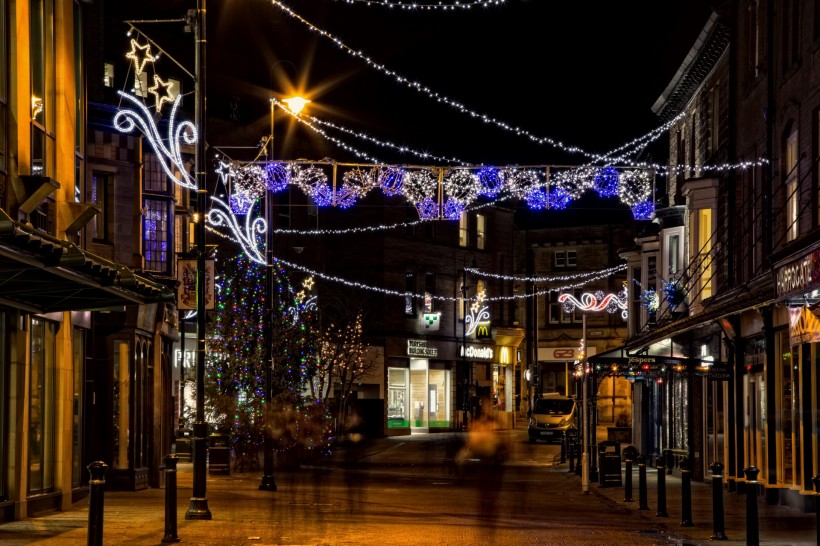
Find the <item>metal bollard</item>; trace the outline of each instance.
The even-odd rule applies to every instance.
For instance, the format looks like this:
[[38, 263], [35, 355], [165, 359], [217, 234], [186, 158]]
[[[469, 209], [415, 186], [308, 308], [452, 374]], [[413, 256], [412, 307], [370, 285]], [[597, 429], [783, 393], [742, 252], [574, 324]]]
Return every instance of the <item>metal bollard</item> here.
[[757, 478], [760, 470], [753, 466], [749, 466], [744, 469], [744, 473], [746, 477], [746, 485], [747, 489], [746, 494], [746, 542], [747, 546], [759, 546], [759, 529], [757, 500], [758, 486]]
[[165, 534], [161, 542], [168, 543], [179, 542], [180, 539], [177, 534], [177, 468], [178, 458], [176, 454], [169, 454], [164, 458], [166, 478], [165, 513]]
[[624, 499], [625, 502], [632, 502], [632, 463], [633, 463], [632, 459], [629, 455], [625, 460], [625, 464]]
[[681, 476], [681, 481], [682, 495], [681, 499], [682, 505], [682, 513], [681, 526], [686, 527], [690, 527], [694, 526], [692, 519], [692, 506], [691, 483], [691, 472], [688, 458], [684, 457], [680, 460]]
[[647, 482], [645, 458], [642, 456], [638, 456], [639, 480], [639, 509], [644, 510], [649, 509], [647, 498]]
[[561, 445], [560, 460], [560, 464], [562, 464], [566, 462], [567, 449], [567, 445], [568, 441], [566, 434], [562, 438]]
[[[666, 508], [666, 486], [665, 482], [666, 472], [666, 467], [662, 464], [657, 464], [656, 468], [657, 472], [657, 498], [658, 508], [656, 516], [659, 517], [669, 517]], [[664, 459], [658, 459], [661, 461]]]
[[571, 473], [575, 471], [575, 443], [570, 441], [569, 448], [569, 467], [568, 471]]
[[727, 540], [724, 523], [723, 490], [723, 479], [722, 472], [725, 466], [718, 462], [714, 462], [710, 467], [712, 474], [713, 521], [713, 533], [710, 538], [713, 540]]
[[820, 501], [817, 500], [820, 496], [820, 473], [812, 478], [812, 482], [814, 483], [816, 493], [815, 496], [815, 502], [816, 524], [816, 534], [818, 545], [820, 545]]
[[87, 546], [102, 546], [103, 542], [104, 487], [105, 483], [105, 475], [108, 465], [102, 461], [96, 461], [89, 464], [87, 468], [90, 474], [89, 489], [90, 493], [89, 498], [88, 532], [87, 541]]
[[667, 474], [671, 475], [673, 472], [674, 462], [674, 458], [671, 449], [666, 449], [662, 451], [662, 459], [667, 470]]

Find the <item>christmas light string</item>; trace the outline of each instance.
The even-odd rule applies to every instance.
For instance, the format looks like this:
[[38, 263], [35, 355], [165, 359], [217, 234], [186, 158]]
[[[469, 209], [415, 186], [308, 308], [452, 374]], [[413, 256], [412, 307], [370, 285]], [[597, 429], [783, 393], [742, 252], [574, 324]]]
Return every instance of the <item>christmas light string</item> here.
[[473, 268], [466, 268], [467, 272], [479, 277], [490, 278], [507, 281], [540, 283], [559, 282], [580, 279], [591, 276], [602, 277], [607, 277], [626, 270], [627, 266], [624, 264], [600, 270], [576, 273], [568, 275], [561, 275], [541, 277], [519, 276], [514, 276], [491, 273]]
[[368, 6], [378, 6], [393, 9], [399, 9], [413, 11], [445, 11], [468, 10], [475, 8], [488, 8], [503, 5], [507, 0], [468, 0], [456, 1], [451, 3], [443, 2], [434, 3], [416, 2], [404, 2], [400, 0], [336, 0], [349, 4], [364, 4]]
[[[619, 163], [642, 169], [651, 169], [661, 173], [667, 173], [667, 167], [663, 165], [632, 161], [626, 153], [618, 155], [613, 151], [603, 154], [589, 152], [577, 146], [570, 146], [549, 137], [539, 137], [530, 132], [469, 108], [462, 103], [437, 92], [425, 85], [410, 79], [376, 62], [360, 50], [354, 50], [334, 35], [314, 25], [298, 14], [279, 0], [270, 0], [272, 4], [316, 33], [332, 42], [343, 51], [349, 55], [364, 62], [369, 66], [393, 79], [398, 83], [418, 92], [426, 94], [430, 99], [449, 106], [471, 117], [524, 137], [539, 145], [549, 145], [566, 153], [582, 155], [595, 162], [607, 164]], [[635, 153], [670, 129], [688, 114], [682, 113], [647, 134], [637, 138], [617, 149], [625, 152], [629, 150]], [[702, 165], [697, 168], [705, 171], [745, 168], [743, 162], [738, 164]], [[768, 162], [764, 157], [751, 163], [762, 166]]]
[[[384, 295], [423, 300], [427, 295], [410, 292], [403, 292], [369, 285], [356, 281], [351, 281], [343, 278], [325, 274], [295, 263], [279, 258], [274, 258], [276, 262], [288, 268], [307, 273], [313, 277], [355, 288], [380, 293]], [[484, 300], [489, 302], [517, 300], [547, 295], [553, 292], [560, 292], [582, 287], [590, 283], [607, 278], [611, 273], [607, 270], [603, 270], [602, 273], [579, 282], [537, 291], [530, 294], [489, 297]], [[461, 302], [463, 298], [448, 296], [430, 295], [430, 299], [446, 302]], [[208, 231], [212, 233], [235, 243], [239, 242], [223, 232], [212, 227], [207, 227]], [[260, 261], [251, 258], [254, 262], [264, 265], [264, 259]], [[469, 298], [465, 301], [475, 301], [475, 298]]]

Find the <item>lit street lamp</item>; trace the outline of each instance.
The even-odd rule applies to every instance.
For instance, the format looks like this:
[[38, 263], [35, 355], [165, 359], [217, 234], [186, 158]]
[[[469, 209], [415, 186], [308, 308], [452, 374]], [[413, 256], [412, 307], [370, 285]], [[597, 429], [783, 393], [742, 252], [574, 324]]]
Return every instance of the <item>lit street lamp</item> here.
[[[266, 246], [265, 303], [264, 346], [266, 367], [265, 374], [265, 431], [263, 465], [263, 476], [258, 490], [269, 491], [276, 491], [277, 489], [273, 473], [273, 441], [270, 423], [272, 416], [272, 376], [275, 364], [275, 358], [272, 347], [273, 339], [273, 285], [274, 279], [273, 270], [273, 229], [271, 224], [272, 212], [272, 202], [271, 193], [268, 188], [265, 195], [265, 219], [267, 227]], [[270, 117], [269, 152], [268, 161], [273, 161], [274, 155], [274, 113], [276, 101], [270, 100]], [[304, 107], [310, 101], [301, 97], [292, 97], [282, 101], [293, 113], [298, 114]]]

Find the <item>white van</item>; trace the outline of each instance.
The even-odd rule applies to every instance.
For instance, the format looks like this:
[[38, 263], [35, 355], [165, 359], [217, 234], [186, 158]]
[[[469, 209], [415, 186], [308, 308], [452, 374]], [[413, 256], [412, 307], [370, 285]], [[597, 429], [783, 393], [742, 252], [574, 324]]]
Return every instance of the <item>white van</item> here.
[[575, 418], [576, 414], [576, 405], [574, 399], [555, 393], [548, 393], [537, 399], [529, 415], [528, 434], [530, 444], [538, 440], [551, 441], [561, 441], [565, 436], [574, 434], [576, 430]]

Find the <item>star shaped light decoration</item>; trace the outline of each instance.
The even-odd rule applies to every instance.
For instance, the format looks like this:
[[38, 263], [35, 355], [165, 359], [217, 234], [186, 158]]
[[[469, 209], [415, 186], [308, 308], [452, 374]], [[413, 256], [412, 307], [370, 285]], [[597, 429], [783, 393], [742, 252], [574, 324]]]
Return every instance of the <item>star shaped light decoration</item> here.
[[304, 301], [305, 300], [307, 295], [306, 295], [305, 291], [299, 291], [295, 296], [297, 303], [301, 305]]
[[149, 43], [147, 43], [143, 46], [138, 43], [135, 39], [131, 39], [131, 51], [125, 55], [126, 57], [134, 62], [135, 70], [135, 74], [138, 75], [142, 73], [146, 64], [155, 61], [156, 57], [151, 54], [150, 47], [151, 47]]
[[471, 306], [471, 310], [473, 315], [477, 315], [484, 306], [484, 302], [486, 295], [485, 290], [478, 293], [474, 302]]
[[[162, 106], [165, 102], [173, 103], [175, 98], [171, 90], [174, 84], [170, 81], [164, 83], [159, 76], [155, 74], [153, 77], [154, 85], [148, 88], [148, 91], [156, 96], [156, 102], [155, 106], [156, 112], [161, 112]], [[164, 91], [161, 93], [160, 89], [161, 87]]]
[[314, 283], [314, 281], [313, 277], [308, 277], [303, 281], [303, 285], [306, 290], [311, 291], [313, 287]]

